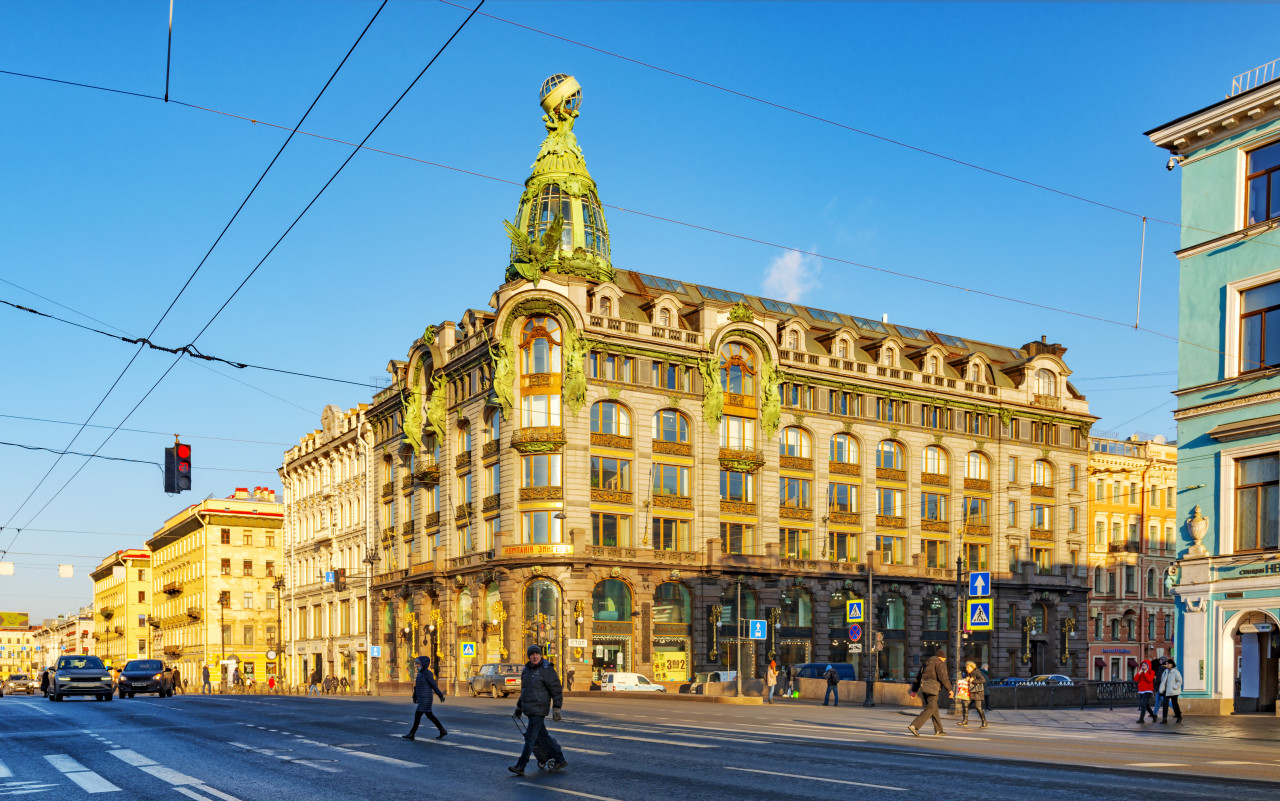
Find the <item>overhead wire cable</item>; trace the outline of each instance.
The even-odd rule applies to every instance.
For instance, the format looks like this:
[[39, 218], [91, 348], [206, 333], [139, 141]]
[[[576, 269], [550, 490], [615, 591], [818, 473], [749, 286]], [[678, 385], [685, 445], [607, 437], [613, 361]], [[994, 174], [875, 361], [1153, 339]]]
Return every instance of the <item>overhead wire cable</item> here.
[[[104, 455], [97, 453], [88, 453], [62, 450], [41, 446], [5, 441], [0, 441], [0, 446], [6, 446], [35, 451], [40, 451], [113, 461], [117, 461], [151, 465], [163, 470], [163, 465], [159, 461]], [[243, 472], [275, 475], [277, 471], [254, 469], [249, 469], [201, 466], [196, 466], [192, 469], [225, 472]]]
[[[181, 438], [186, 439], [223, 441], [239, 443], [292, 447], [297, 443], [256, 440], [193, 434], [181, 432]], [[64, 425], [80, 425], [76, 422], [45, 418], [0, 413], [0, 419], [8, 419]], [[120, 431], [128, 433], [137, 433], [169, 437], [173, 437], [173, 432], [166, 432], [142, 429], [120, 427]], [[99, 425], [90, 425], [89, 428], [109, 429], [113, 426]]]

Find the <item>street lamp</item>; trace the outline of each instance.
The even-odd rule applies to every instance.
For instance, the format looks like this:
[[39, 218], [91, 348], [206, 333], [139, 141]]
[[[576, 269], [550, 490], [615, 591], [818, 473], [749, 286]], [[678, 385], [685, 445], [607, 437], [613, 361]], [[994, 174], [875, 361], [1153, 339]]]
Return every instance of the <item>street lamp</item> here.
[[277, 684], [283, 683], [284, 675], [283, 667], [284, 663], [283, 654], [282, 603], [285, 584], [283, 576], [278, 576], [271, 585], [276, 592], [277, 620], [276, 639], [275, 648], [277, 656]]
[[220, 629], [221, 652], [220, 665], [220, 685], [222, 693], [226, 693], [226, 631], [224, 619], [224, 613], [230, 601], [229, 591], [224, 591], [219, 594], [218, 600]]

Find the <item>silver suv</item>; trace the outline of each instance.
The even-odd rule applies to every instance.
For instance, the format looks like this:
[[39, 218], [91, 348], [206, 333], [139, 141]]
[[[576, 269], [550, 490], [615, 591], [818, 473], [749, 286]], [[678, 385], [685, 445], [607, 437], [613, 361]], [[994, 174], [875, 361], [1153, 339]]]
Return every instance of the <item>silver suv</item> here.
[[28, 674], [10, 674], [5, 685], [5, 692], [12, 693], [24, 692], [29, 695], [35, 694], [36, 686]]
[[50, 680], [49, 697], [54, 701], [60, 701], [69, 696], [92, 696], [101, 701], [111, 701], [114, 696], [114, 682], [108, 670], [99, 657], [90, 655], [60, 656]]

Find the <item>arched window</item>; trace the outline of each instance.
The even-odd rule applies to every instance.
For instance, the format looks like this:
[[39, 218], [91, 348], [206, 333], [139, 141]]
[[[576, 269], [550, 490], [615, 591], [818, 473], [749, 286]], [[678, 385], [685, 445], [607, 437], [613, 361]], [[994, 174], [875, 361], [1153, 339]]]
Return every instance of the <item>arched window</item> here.
[[888, 366], [896, 366], [897, 362], [895, 349], [891, 347], [883, 347], [881, 354], [881, 363]]
[[932, 595], [925, 599], [923, 613], [923, 629], [929, 631], [945, 631], [949, 629], [949, 601], [944, 596]]
[[624, 582], [618, 579], [609, 578], [603, 580], [596, 584], [593, 593], [593, 619], [597, 621], [612, 621], [631, 622], [631, 592], [629, 586]]
[[[735, 608], [739, 592], [736, 585], [731, 585], [722, 592], [720, 603], [722, 607], [721, 626], [736, 625], [739, 617]], [[754, 590], [744, 584], [741, 588], [741, 618], [745, 620], [758, 619], [757, 611], [758, 601]]]
[[484, 606], [482, 611], [485, 621], [492, 621], [495, 614], [495, 605], [500, 601], [500, 594], [498, 584], [495, 582], [488, 584], [486, 589]]
[[582, 216], [584, 231], [584, 243], [586, 250], [608, 258], [610, 253], [608, 235], [601, 206], [595, 193], [590, 191], [582, 200]]
[[539, 316], [529, 318], [522, 330], [523, 335], [520, 345], [522, 356], [523, 374], [560, 373], [561, 345], [561, 334], [559, 322], [552, 317]]
[[788, 588], [782, 593], [780, 622], [783, 627], [796, 628], [811, 628], [813, 624], [813, 603], [811, 594], [805, 588]]
[[470, 423], [464, 420], [459, 423], [458, 430], [457, 444], [460, 452], [467, 452], [471, 450], [472, 445], [471, 430]]
[[691, 605], [691, 595], [688, 589], [680, 582], [668, 581], [657, 586], [654, 591], [653, 610], [653, 622], [659, 624], [690, 624], [692, 620]]
[[940, 447], [935, 445], [925, 447], [923, 455], [923, 472], [933, 474], [944, 475], [948, 473], [949, 469], [948, 461], [946, 451]]
[[833, 436], [831, 440], [829, 460], [833, 462], [845, 464], [858, 464], [860, 460], [860, 451], [858, 442], [851, 434], [839, 433]]
[[663, 327], [671, 327], [671, 314], [670, 310], [666, 308], [659, 309], [659, 325]]
[[937, 356], [929, 356], [928, 361], [927, 372], [935, 375], [939, 373], [939, 362]]
[[976, 383], [981, 383], [982, 379], [982, 372], [981, 365], [975, 362], [969, 364], [969, 381]]
[[904, 450], [901, 444], [893, 440], [884, 440], [879, 443], [876, 455], [876, 467], [885, 469], [904, 470], [905, 466]]
[[688, 419], [683, 413], [673, 410], [666, 409], [655, 412], [653, 419], [653, 439], [666, 442], [686, 444], [689, 442], [689, 424]]
[[562, 235], [561, 248], [572, 249], [573, 218], [570, 197], [564, 194], [557, 184], [549, 184], [543, 187], [530, 214], [527, 227], [527, 232], [531, 238], [540, 238], [550, 226], [557, 215], [563, 219], [564, 225]]
[[788, 348], [792, 350], [798, 349], [799, 343], [798, 333], [794, 331], [788, 332]]
[[965, 478], [979, 480], [989, 480], [990, 466], [990, 461], [986, 455], [977, 451], [972, 451], [968, 453], [966, 461], [966, 469]]
[[1038, 486], [1047, 487], [1052, 485], [1053, 481], [1053, 468], [1051, 464], [1044, 460], [1036, 460], [1033, 464], [1033, 469], [1032, 484]]
[[842, 339], [838, 342], [837, 349], [837, 356], [842, 359], [847, 359], [849, 353], [847, 340]]
[[1041, 368], [1035, 373], [1034, 390], [1034, 394], [1048, 396], [1057, 396], [1056, 377], [1052, 371]]
[[602, 297], [600, 309], [601, 313], [606, 316], [612, 316], [613, 312], [612, 299], [606, 296], [607, 297]]
[[1033, 603], [1031, 609], [1030, 615], [1035, 632], [1039, 634], [1045, 634], [1046, 630], [1048, 613], [1045, 605], [1041, 603]]
[[808, 459], [812, 458], [811, 436], [804, 430], [796, 427], [786, 427], [780, 440], [780, 455]]
[[627, 437], [631, 436], [631, 427], [630, 414], [623, 405], [613, 401], [601, 401], [594, 404], [591, 411], [591, 433], [608, 434]]
[[728, 343], [721, 350], [720, 371], [723, 391], [730, 393], [745, 395], [753, 395], [755, 391], [754, 383], [756, 374], [755, 355], [751, 349], [739, 343]]
[[1146, 589], [1147, 597], [1150, 598], [1157, 596], [1156, 571], [1151, 567], [1147, 572], [1146, 583]]
[[458, 626], [470, 626], [473, 622], [473, 599], [470, 592], [464, 592], [460, 594], [458, 604]]

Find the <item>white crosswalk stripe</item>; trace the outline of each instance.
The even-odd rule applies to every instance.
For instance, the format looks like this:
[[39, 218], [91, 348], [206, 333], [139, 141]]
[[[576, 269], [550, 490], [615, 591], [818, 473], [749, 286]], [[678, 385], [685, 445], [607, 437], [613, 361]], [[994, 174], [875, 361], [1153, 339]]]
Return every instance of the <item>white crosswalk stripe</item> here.
[[93, 794], [107, 792], [117, 792], [122, 790], [95, 772], [90, 770], [68, 755], [62, 754], [44, 755], [46, 760], [70, 780], [87, 792]]

